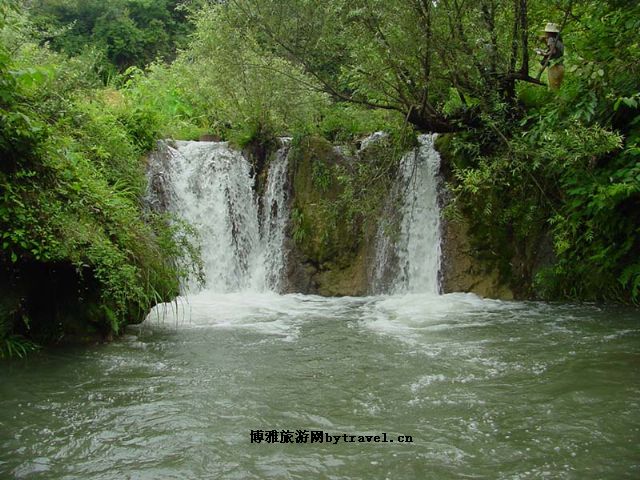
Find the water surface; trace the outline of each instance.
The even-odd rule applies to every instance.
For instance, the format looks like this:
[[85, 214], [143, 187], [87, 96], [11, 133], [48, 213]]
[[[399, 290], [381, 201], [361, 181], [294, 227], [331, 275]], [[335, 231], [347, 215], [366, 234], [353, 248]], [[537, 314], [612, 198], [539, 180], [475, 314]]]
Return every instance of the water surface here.
[[[110, 345], [41, 352], [25, 362], [4, 363], [0, 372], [0, 478], [87, 479], [281, 479], [285, 478], [493, 479], [613, 479], [640, 478], [640, 316], [637, 310], [580, 306], [490, 301], [463, 294], [330, 299], [298, 295], [291, 296], [201, 293], [164, 312], [158, 311], [143, 326]], [[378, 435], [384, 433], [395, 442], [377, 443], [251, 444], [250, 430], [317, 430], [336, 435]], [[413, 443], [399, 443], [399, 436], [412, 436]]]

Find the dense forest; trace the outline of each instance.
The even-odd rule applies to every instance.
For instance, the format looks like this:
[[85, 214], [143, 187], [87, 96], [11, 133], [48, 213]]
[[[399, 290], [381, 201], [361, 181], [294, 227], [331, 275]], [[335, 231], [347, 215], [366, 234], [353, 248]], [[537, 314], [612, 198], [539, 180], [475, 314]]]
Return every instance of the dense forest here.
[[[190, 226], [145, 208], [145, 157], [159, 138], [196, 139], [205, 134], [239, 146], [271, 144], [277, 136], [321, 137], [331, 142], [350, 142], [379, 129], [389, 132], [398, 152], [409, 145], [418, 132], [437, 132], [452, 201], [445, 211], [450, 221], [467, 221], [477, 253], [496, 265], [504, 276], [520, 277], [527, 298], [636, 303], [640, 300], [640, 4], [626, 0], [441, 0], [335, 0], [321, 3], [304, 0], [0, 0], [0, 315], [0, 355], [22, 355], [39, 343], [84, 336], [117, 334], [126, 323], [140, 320], [155, 303], [171, 300], [190, 271], [198, 271], [198, 253]], [[565, 77], [560, 89], [548, 88], [547, 65], [534, 51], [544, 46], [543, 29], [549, 21], [558, 24], [563, 40]], [[392, 174], [388, 161], [363, 166], [344, 207], [375, 215], [360, 188]], [[534, 272], [528, 260], [543, 242], [548, 244], [550, 262]]]

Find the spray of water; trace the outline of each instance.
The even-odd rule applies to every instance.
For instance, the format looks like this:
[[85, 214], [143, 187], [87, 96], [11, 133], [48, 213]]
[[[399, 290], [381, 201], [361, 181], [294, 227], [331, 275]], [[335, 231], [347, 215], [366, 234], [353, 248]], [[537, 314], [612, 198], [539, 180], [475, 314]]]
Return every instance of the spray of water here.
[[[175, 142], [174, 147], [164, 143], [151, 158], [149, 167], [150, 203], [158, 208], [170, 211], [193, 226], [198, 231], [207, 290], [220, 293], [247, 291], [278, 291], [281, 273], [284, 269], [284, 256], [283, 252], [284, 234], [288, 217], [286, 189], [287, 161], [287, 146], [281, 149], [271, 164], [262, 205], [262, 219], [259, 215], [258, 201], [255, 197], [250, 164], [240, 152], [231, 149], [226, 142]], [[186, 290], [193, 292], [196, 287], [193, 280]]]
[[419, 139], [419, 147], [405, 154], [401, 161], [398, 178], [391, 195], [391, 203], [386, 212], [397, 212], [398, 222], [381, 222], [377, 232], [376, 243], [376, 257], [372, 274], [372, 285], [374, 293], [390, 293], [394, 294], [409, 293], [439, 293], [440, 247], [440, 212], [438, 202], [438, 173], [440, 162], [440, 157], [434, 146], [435, 135], [421, 135]]

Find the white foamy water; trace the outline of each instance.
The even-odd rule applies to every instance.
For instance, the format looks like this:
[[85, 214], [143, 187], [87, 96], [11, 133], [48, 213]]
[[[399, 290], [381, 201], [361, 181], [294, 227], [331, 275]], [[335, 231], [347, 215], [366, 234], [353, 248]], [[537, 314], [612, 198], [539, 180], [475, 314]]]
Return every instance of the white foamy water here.
[[[279, 290], [284, 263], [283, 244], [288, 215], [288, 199], [286, 195], [287, 161], [287, 146], [278, 151], [268, 173], [265, 194], [262, 200], [262, 220], [259, 216], [258, 202], [253, 191], [254, 182], [249, 162], [241, 153], [230, 148], [226, 142], [192, 142], [178, 141], [173, 146], [161, 144], [159, 150], [150, 159], [149, 173], [150, 183], [150, 203], [156, 208], [170, 211], [197, 230], [207, 290], [220, 293], [244, 291], [261, 292]], [[193, 292], [198, 290], [194, 280], [183, 290]]]
[[[440, 226], [440, 211], [438, 203], [438, 174], [440, 163], [440, 157], [434, 146], [435, 135], [420, 135], [419, 140], [419, 147], [405, 155], [402, 159], [399, 169], [398, 179], [392, 193], [392, 201], [400, 201], [398, 231], [394, 232], [389, 220], [381, 222], [377, 234], [376, 243], [377, 247], [375, 264], [373, 270], [373, 289], [375, 293], [427, 293], [438, 294], [441, 249]], [[393, 279], [387, 279], [391, 272]]]
[[258, 289], [262, 290], [266, 288], [277, 292], [281, 290], [285, 266], [285, 260], [284, 247], [286, 227], [289, 219], [289, 200], [287, 191], [288, 159], [289, 147], [285, 145], [277, 153], [269, 168], [266, 188], [262, 201], [262, 228], [261, 232], [262, 244], [262, 258], [259, 264], [263, 269], [262, 273], [254, 276], [254, 281], [263, 281], [262, 285], [255, 285]]

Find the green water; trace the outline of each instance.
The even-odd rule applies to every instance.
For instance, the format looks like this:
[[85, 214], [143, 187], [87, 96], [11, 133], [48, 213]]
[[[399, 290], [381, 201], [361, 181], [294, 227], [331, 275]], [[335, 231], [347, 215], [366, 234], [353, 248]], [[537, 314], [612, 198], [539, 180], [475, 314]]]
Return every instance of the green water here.
[[[177, 312], [163, 312], [110, 345], [42, 352], [23, 362], [4, 363], [0, 372], [0, 478], [71, 479], [325, 479], [609, 479], [640, 478], [640, 314], [637, 310], [486, 301], [467, 295], [386, 297], [357, 299], [328, 299], [300, 296], [202, 294], [181, 305]], [[250, 431], [271, 429], [320, 431], [334, 435], [387, 435], [388, 443], [250, 443]], [[411, 435], [413, 443], [399, 443], [398, 435]]]

